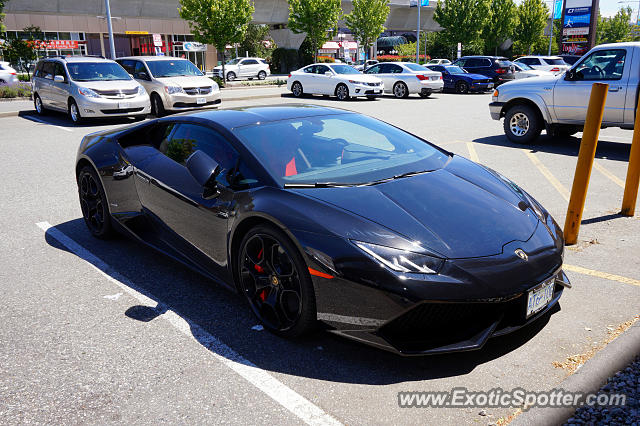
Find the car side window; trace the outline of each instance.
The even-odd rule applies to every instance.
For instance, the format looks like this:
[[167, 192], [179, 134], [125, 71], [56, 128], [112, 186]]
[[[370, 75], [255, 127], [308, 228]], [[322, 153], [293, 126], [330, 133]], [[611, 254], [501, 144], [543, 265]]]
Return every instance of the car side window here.
[[331, 71], [328, 66], [322, 65], [317, 65], [316, 68], [316, 73], [319, 74], [324, 74]]
[[303, 72], [304, 71], [306, 73], [315, 73], [315, 70], [316, 66], [311, 66], [304, 68]]
[[43, 62], [41, 61], [39, 62], [38, 62], [34, 71], [34, 77], [41, 77], [43, 65]]
[[392, 64], [389, 65], [390, 71], [388, 72], [393, 73], [402, 73], [403, 71], [402, 67], [398, 65]]
[[67, 74], [64, 67], [61, 63], [57, 62], [56, 62], [54, 66], [54, 74], [55, 76], [59, 75], [63, 77], [64, 79], [64, 83], [68, 83], [68, 79]]
[[367, 69], [365, 73], [370, 74], [376, 74], [380, 72], [381, 65], [375, 65], [368, 69]]
[[454, 64], [459, 66], [461, 67], [465, 67], [466, 65], [467, 60], [465, 59], [459, 59], [457, 62], [456, 60]]
[[250, 60], [245, 60], [245, 61], [241, 63], [244, 65], [253, 65], [258, 64], [258, 61], [257, 61], [253, 59], [248, 59]]
[[45, 62], [43, 66], [42, 76], [45, 78], [49, 79], [53, 79], [54, 72], [55, 68], [53, 62]]
[[145, 73], [148, 77], [148, 73], [146, 68], [143, 62], [141, 61], [135, 61], [135, 64], [132, 75], [133, 73], [134, 78], [141, 78], [140, 75], [141, 73]]
[[165, 136], [160, 144], [159, 149], [160, 152], [181, 165], [186, 166], [186, 161], [191, 154], [197, 150], [201, 150], [218, 163], [221, 169], [221, 173], [218, 179], [219, 183], [228, 186], [233, 181], [230, 177], [235, 173], [239, 155], [229, 144], [224, 137], [214, 130], [197, 124], [181, 123], [166, 136], [167, 132], [165, 130]]
[[388, 74], [393, 72], [392, 69], [392, 64], [382, 64], [380, 69], [380, 73], [384, 74]]
[[469, 68], [479, 67], [480, 65], [480, 61], [476, 58], [471, 58], [466, 60], [465, 67], [471, 67]]
[[132, 60], [122, 60], [118, 61], [115, 61], [119, 64], [127, 71], [127, 73], [134, 75], [134, 61]]
[[582, 80], [620, 80], [622, 77], [626, 56], [626, 49], [608, 49], [606, 50], [599, 50], [594, 52], [585, 58], [575, 69], [576, 73], [582, 77]]

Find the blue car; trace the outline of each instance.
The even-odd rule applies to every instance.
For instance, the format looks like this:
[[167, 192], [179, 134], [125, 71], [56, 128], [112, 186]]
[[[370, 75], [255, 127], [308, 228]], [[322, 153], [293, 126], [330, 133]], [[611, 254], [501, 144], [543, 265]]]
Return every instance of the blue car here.
[[427, 67], [431, 70], [441, 72], [444, 83], [444, 90], [453, 90], [457, 93], [480, 92], [484, 92], [493, 89], [494, 85], [492, 78], [482, 75], [469, 73], [460, 67], [455, 65], [435, 65]]

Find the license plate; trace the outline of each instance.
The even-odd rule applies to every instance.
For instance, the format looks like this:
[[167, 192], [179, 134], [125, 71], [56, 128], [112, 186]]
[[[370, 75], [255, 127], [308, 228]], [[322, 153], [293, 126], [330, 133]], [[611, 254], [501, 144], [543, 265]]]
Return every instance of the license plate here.
[[487, 87], [490, 89], [494, 87], [494, 84], [493, 83], [489, 83]]
[[555, 278], [554, 276], [553, 278], [549, 279], [540, 285], [528, 292], [528, 296], [526, 316], [527, 318], [545, 308], [552, 299], [554, 290]]
[[119, 102], [118, 104], [118, 108], [121, 109], [126, 109], [130, 108], [130, 102]]
[[438, 80], [440, 77], [438, 76], [431, 76], [431, 80], [434, 81]]
[[204, 104], [206, 103], [206, 99], [204, 98], [197, 98], [196, 102], [198, 103], [196, 104]]

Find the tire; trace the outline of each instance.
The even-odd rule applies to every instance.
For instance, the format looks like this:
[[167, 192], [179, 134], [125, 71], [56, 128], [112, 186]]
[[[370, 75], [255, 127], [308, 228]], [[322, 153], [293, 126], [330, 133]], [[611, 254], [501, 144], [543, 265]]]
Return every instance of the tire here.
[[429, 98], [431, 96], [432, 92], [421, 92], [419, 93], [420, 97], [425, 98]]
[[34, 94], [34, 108], [39, 116], [47, 115], [46, 114], [46, 110], [43, 105], [40, 97], [38, 94]]
[[335, 91], [335, 94], [337, 98], [341, 101], [346, 101], [350, 99], [349, 91], [348, 87], [344, 84], [340, 84], [336, 87]]
[[289, 338], [296, 338], [313, 331], [317, 323], [317, 315], [314, 290], [306, 264], [296, 247], [282, 231], [272, 226], [260, 225], [250, 230], [242, 240], [236, 261], [239, 290], [253, 313], [263, 326], [275, 334]]
[[163, 102], [160, 96], [156, 93], [152, 93], [151, 98], [151, 114], [152, 114], [158, 118], [159, 118], [165, 115], [166, 113]]
[[83, 167], [78, 175], [77, 183], [80, 202], [83, 218], [87, 227], [93, 236], [100, 239], [107, 239], [113, 237], [115, 233], [112, 226], [105, 192], [97, 173], [93, 167], [88, 165]]
[[365, 97], [369, 100], [374, 100], [378, 97], [375, 95], [368, 95]]
[[267, 76], [266, 72], [264, 71], [260, 71], [257, 76], [259, 80], [265, 80]]
[[543, 126], [543, 123], [538, 111], [527, 105], [515, 105], [506, 112], [503, 125], [505, 134], [510, 141], [517, 144], [530, 144], [539, 136]]
[[469, 89], [469, 85], [465, 82], [464, 81], [460, 81], [456, 83], [455, 88], [456, 93], [463, 94], [464, 94], [468, 93]]
[[398, 82], [394, 84], [393, 89], [393, 93], [396, 98], [406, 98], [409, 96], [409, 92], [408, 88], [406, 84], [402, 82]]
[[235, 80], [237, 76], [236, 75], [234, 72], [228, 72], [227, 75], [227, 81], [229, 81], [230, 82]]
[[83, 120], [82, 115], [81, 117], [80, 111], [75, 100], [71, 99], [69, 102], [68, 107], [68, 113], [69, 117], [74, 124], [80, 124]]
[[304, 94], [303, 87], [300, 82], [297, 82], [297, 81], [293, 83], [291, 87], [291, 91], [294, 96], [298, 98], [302, 97]]

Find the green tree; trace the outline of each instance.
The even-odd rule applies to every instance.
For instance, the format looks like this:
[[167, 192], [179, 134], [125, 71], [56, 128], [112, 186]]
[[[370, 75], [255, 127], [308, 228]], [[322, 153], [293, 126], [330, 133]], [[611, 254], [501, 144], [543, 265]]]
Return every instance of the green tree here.
[[549, 15], [549, 10], [545, 3], [541, 0], [524, 0], [518, 7], [518, 11], [517, 16], [518, 18], [514, 34], [514, 39], [527, 50], [527, 54], [531, 54], [532, 49], [540, 40], [544, 35], [543, 33], [546, 26]]
[[489, 0], [439, 0], [434, 15], [434, 20], [443, 28], [442, 32], [442, 36], [448, 45], [454, 45], [459, 42], [463, 44], [471, 44], [480, 40], [480, 35], [484, 27], [489, 13]]
[[257, 57], [266, 58], [270, 57], [270, 53], [274, 50], [273, 41], [269, 34], [269, 28], [267, 25], [249, 24], [243, 40], [239, 44], [238, 49], [241, 55], [247, 52], [249, 56], [253, 56]]
[[254, 7], [251, 0], [179, 0], [179, 13], [181, 18], [187, 21], [196, 41], [206, 44], [212, 44], [223, 56], [223, 76], [226, 76], [225, 69], [225, 57], [226, 45], [238, 43], [243, 40], [254, 11]]
[[485, 49], [492, 52], [497, 55], [498, 47], [506, 40], [513, 35], [517, 17], [517, 9], [513, 0], [491, 0], [489, 7], [489, 16], [482, 30], [482, 38], [485, 43]]
[[596, 44], [610, 43], [617, 42], [626, 41], [629, 37], [631, 29], [631, 19], [632, 9], [629, 7], [619, 9], [616, 15], [610, 18], [603, 18], [598, 15], [596, 38]]
[[306, 37], [310, 40], [313, 49], [314, 61], [317, 61], [317, 50], [330, 36], [337, 26], [338, 22], [342, 15], [341, 4], [341, 0], [289, 0], [289, 11], [288, 28], [295, 33], [306, 33]]
[[388, 17], [390, 10], [388, 0], [352, 0], [353, 9], [351, 13], [346, 15], [344, 19], [346, 25], [351, 31], [356, 39], [364, 48], [367, 55], [372, 45], [382, 32], [386, 29], [384, 25]]
[[0, 33], [4, 33], [6, 31], [6, 27], [4, 25], [4, 19], [5, 15], [3, 12], [7, 0], [0, 0]]
[[18, 68], [26, 72], [30, 79], [29, 64], [38, 59], [37, 50], [40, 49], [45, 41], [44, 34], [39, 27], [31, 26], [21, 30], [28, 36], [20, 38], [10, 33], [5, 41], [3, 48], [4, 59], [13, 64], [17, 64]]

